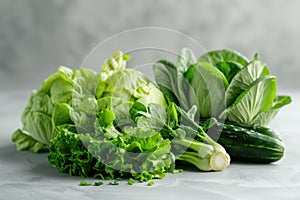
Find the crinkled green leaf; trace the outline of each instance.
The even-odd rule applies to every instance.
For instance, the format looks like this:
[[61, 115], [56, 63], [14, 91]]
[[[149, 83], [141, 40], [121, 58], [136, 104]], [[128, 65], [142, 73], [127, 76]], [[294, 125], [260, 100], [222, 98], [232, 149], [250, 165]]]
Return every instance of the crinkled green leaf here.
[[50, 89], [55, 81], [58, 80], [62, 80], [69, 83], [69, 84], [73, 84], [71, 79], [72, 79], [73, 74], [73, 70], [68, 68], [64, 66], [60, 66], [57, 72], [51, 75], [47, 78], [45, 79], [41, 85], [40, 90], [45, 91], [43, 92], [49, 93]]
[[39, 142], [33, 138], [29, 135], [23, 132], [23, 131], [19, 129], [15, 131], [12, 136], [12, 140], [15, 144], [16, 142], [17, 150], [19, 151], [23, 150], [27, 150], [31, 151], [35, 153], [44, 152], [48, 151], [48, 149], [47, 145], [43, 144], [44, 143]]
[[169, 168], [174, 162], [173, 158], [170, 153], [170, 141], [162, 138], [160, 134], [150, 129], [145, 130], [138, 128], [129, 127], [129, 128], [124, 129], [124, 132], [120, 132], [117, 137], [100, 138], [87, 133], [85, 135], [73, 133], [66, 130], [62, 130], [53, 141], [50, 146], [50, 154], [48, 158], [51, 164], [57, 168], [61, 172], [71, 173], [71, 175], [90, 176], [98, 177], [102, 179], [114, 179], [122, 177], [125, 177], [137, 179], [141, 181], [147, 181], [156, 178], [160, 178], [164, 177]]
[[104, 61], [101, 67], [102, 69], [100, 76], [101, 79], [105, 80], [109, 77], [116, 72], [120, 70], [124, 70], [126, 68], [126, 64], [127, 62], [130, 58], [130, 56], [126, 54], [124, 54], [120, 51], [117, 51], [109, 58]]
[[53, 115], [52, 119], [55, 126], [59, 126], [65, 124], [72, 124], [74, 123], [70, 117], [70, 112], [72, 109], [73, 108], [69, 105], [65, 103], [61, 103], [57, 105], [56, 106]]
[[52, 118], [49, 116], [43, 113], [34, 111], [30, 111], [27, 116], [26, 122], [24, 125], [23, 130], [24, 130], [29, 133], [33, 138], [42, 143], [48, 145], [53, 137], [55, 136], [54, 127], [52, 123]]
[[[62, 126], [66, 123], [65, 125], [72, 126], [74, 122], [79, 122], [72, 119], [84, 119], [84, 123], [92, 117], [84, 115], [96, 115], [97, 109], [98, 109], [97, 100], [94, 98], [95, 88], [97, 80], [97, 74], [89, 69], [79, 69], [74, 71], [66, 67], [63, 66], [59, 67], [57, 72], [45, 79], [38, 90], [34, 90], [22, 115], [22, 122], [23, 126], [22, 130], [26, 131], [31, 137], [44, 144], [48, 145], [55, 135], [56, 133], [55, 126]], [[79, 128], [83, 128], [81, 123]]]
[[98, 79], [99, 79], [99, 76], [93, 71], [89, 69], [84, 68], [80, 68], [80, 69], [74, 71], [73, 77], [73, 81], [78, 85], [80, 86], [80, 93], [84, 95], [90, 95], [90, 94], [94, 95]]

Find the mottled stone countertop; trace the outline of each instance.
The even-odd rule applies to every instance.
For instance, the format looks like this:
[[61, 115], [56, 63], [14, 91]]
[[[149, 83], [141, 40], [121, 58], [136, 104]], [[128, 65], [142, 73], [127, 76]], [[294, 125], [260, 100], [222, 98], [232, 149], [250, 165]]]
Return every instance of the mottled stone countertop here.
[[24, 200], [31, 199], [79, 199], [83, 200], [88, 199], [128, 199], [132, 200], [139, 199], [166, 199], [170, 200], [181, 199], [276, 199], [300, 199], [300, 126], [299, 114], [300, 108], [300, 92], [292, 91], [288, 93], [293, 96], [293, 103], [279, 113], [275, 120], [272, 122], [271, 127], [280, 133], [283, 140], [286, 146], [286, 154], [283, 160], [276, 163], [264, 165], [256, 164], [233, 163], [225, 170], [221, 172], [190, 172], [186, 171], [179, 174], [168, 174], [167, 177], [161, 180], [155, 180], [154, 186], [150, 187], [143, 183], [137, 183], [131, 186], [127, 185], [127, 181], [122, 182], [117, 186], [113, 186], [105, 184], [99, 187], [82, 187], [78, 186], [79, 182], [84, 179], [77, 177], [71, 177], [67, 175], [58, 173], [55, 169], [51, 167], [47, 160], [47, 154], [35, 154], [28, 152], [17, 152], [15, 146], [10, 140], [11, 134], [14, 130], [20, 127], [20, 116], [28, 98], [28, 91], [14, 91], [10, 92], [0, 91], [0, 122], [1, 126], [0, 145], [0, 199], [19, 199]]

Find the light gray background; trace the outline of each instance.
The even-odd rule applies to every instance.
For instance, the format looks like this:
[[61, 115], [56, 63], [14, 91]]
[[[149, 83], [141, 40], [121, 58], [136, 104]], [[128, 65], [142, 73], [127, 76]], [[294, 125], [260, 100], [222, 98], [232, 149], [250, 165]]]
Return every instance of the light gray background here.
[[[186, 0], [156, 0], [152, 1], [142, 0], [109, 0], [105, 1], [77, 0], [0, 0], [0, 199], [101, 199], [208, 199], [300, 199], [299, 122], [300, 100], [299, 79], [300, 47], [300, 1], [294, 0]], [[57, 66], [62, 65], [78, 68], [85, 57], [95, 45], [114, 34], [128, 29], [150, 26], [169, 28], [180, 31], [194, 38], [208, 50], [220, 48], [234, 48], [251, 58], [256, 51], [278, 78], [279, 93], [290, 94], [294, 102], [282, 110], [270, 125], [274, 129], [280, 134], [286, 146], [286, 154], [283, 159], [276, 163], [268, 165], [234, 163], [225, 170], [217, 173], [206, 173], [186, 171], [180, 174], [168, 174], [165, 179], [155, 180], [154, 187], [148, 187], [142, 182], [129, 187], [125, 181], [118, 186], [105, 185], [101, 187], [78, 187], [81, 178], [58, 173], [48, 162], [45, 154], [34, 154], [30, 152], [17, 152], [15, 145], [11, 141], [12, 132], [21, 126], [20, 117], [32, 89], [38, 87], [42, 80], [57, 70]], [[112, 52], [117, 49], [107, 49]]]
[[51, 1], [31, 0], [0, 0], [0, 89], [29, 89], [36, 88], [43, 79], [56, 70], [57, 66], [62, 65], [78, 68], [84, 58], [93, 47], [110, 36], [121, 31], [137, 27], [152, 26], [168, 28], [180, 31], [194, 38], [208, 50], [223, 48], [234, 48], [251, 58], [255, 52], [260, 54], [261, 59], [267, 63], [271, 69], [272, 73], [278, 77], [279, 89], [298, 89], [300, 82], [299, 76], [300, 68], [300, 1], [294, 0], [253, 0], [249, 1], [233, 0], [191, 0], [187, 1], [171, 0], [142, 0], [104, 0], [100, 1], [92, 0], [81, 1], [77, 0], [55, 0]]

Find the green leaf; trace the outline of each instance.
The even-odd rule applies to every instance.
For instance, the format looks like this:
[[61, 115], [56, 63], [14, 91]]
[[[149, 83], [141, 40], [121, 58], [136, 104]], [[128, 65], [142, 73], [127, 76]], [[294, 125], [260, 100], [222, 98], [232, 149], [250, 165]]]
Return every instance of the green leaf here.
[[63, 80], [63, 81], [68, 83], [72, 85], [73, 83], [72, 78], [73, 74], [73, 70], [70, 69], [64, 66], [60, 66], [57, 72], [51, 75], [47, 78], [45, 79], [41, 85], [40, 90], [45, 91], [43, 92], [49, 93], [50, 89], [55, 81], [58, 80]]
[[149, 86], [149, 90], [148, 94], [143, 95], [142, 97], [137, 100], [137, 101], [142, 103], [147, 106], [147, 105], [152, 103], [157, 104], [163, 105], [166, 108], [168, 106], [166, 101], [163, 95], [163, 94], [154, 84], [150, 83], [149, 82], [148, 88]]
[[128, 185], [133, 185], [135, 182], [135, 180], [131, 178], [129, 178], [128, 181]]
[[57, 72], [45, 79], [38, 90], [34, 90], [32, 93], [28, 103], [22, 115], [22, 119], [23, 129], [31, 136], [38, 141], [47, 145], [49, 144], [55, 135], [55, 125], [57, 126], [69, 125], [74, 125], [69, 113], [70, 108], [91, 114], [92, 110], [94, 115], [97, 108], [97, 100], [90, 98], [94, 93], [94, 89], [96, 84], [96, 73], [87, 69], [72, 70], [66, 67], [62, 66], [59, 67]]
[[96, 119], [96, 115], [86, 113], [86, 112], [73, 109], [71, 109], [69, 113], [70, 117], [71, 120], [73, 121], [75, 126], [77, 130], [77, 132], [84, 133], [89, 133], [94, 131], [94, 123]]
[[233, 50], [227, 49], [221, 49], [223, 50], [219, 50], [211, 51], [201, 56], [198, 60], [200, 62], [207, 62], [214, 66], [221, 62], [230, 62], [237, 63], [243, 66], [244, 66], [248, 65], [249, 61], [246, 57], [242, 55], [238, 52]]
[[46, 115], [51, 116], [54, 110], [54, 105], [53, 105], [49, 96], [49, 95], [42, 91], [38, 91], [34, 90], [31, 95], [27, 105], [22, 115], [22, 121], [23, 125], [25, 125], [28, 119], [27, 119], [30, 112], [34, 111], [35, 112], [40, 112]]
[[29, 133], [30, 133], [31, 136], [38, 141], [48, 145], [53, 137], [55, 136], [54, 127], [52, 123], [52, 118], [47, 115], [43, 113], [34, 111], [30, 111], [26, 119], [26, 123], [24, 124], [23, 129]]
[[97, 105], [98, 103], [98, 110], [100, 111], [106, 109], [112, 109], [123, 102], [122, 98], [109, 96], [104, 96], [106, 97], [103, 97], [97, 100], [98, 101]]
[[228, 83], [224, 75], [217, 69], [208, 63], [200, 62], [191, 68], [186, 72], [185, 77], [189, 80], [190, 84], [194, 91], [190, 91], [190, 99], [195, 98], [196, 95], [197, 101], [197, 106], [199, 110], [201, 117], [206, 118], [213, 116], [218, 116], [225, 107], [225, 91], [228, 85]]
[[72, 101], [73, 96], [75, 96], [76, 92], [73, 84], [69, 84], [71, 83], [64, 81], [63, 79], [59, 79], [55, 81], [54, 81], [50, 89], [50, 93], [51, 101], [53, 104], [64, 103], [68, 103], [69, 105]]
[[276, 96], [276, 97], [272, 105], [272, 109], [278, 109], [282, 107], [291, 103], [292, 101], [291, 97], [289, 96], [283, 96], [279, 95], [281, 96]]
[[77, 84], [76, 85], [80, 86], [80, 91], [79, 93], [83, 95], [93, 95], [95, 94], [95, 90], [97, 83], [98, 79], [98, 75], [93, 71], [89, 69], [84, 68], [80, 68], [80, 69], [74, 71], [73, 77], [73, 81]]
[[116, 125], [120, 127], [125, 125], [129, 125], [132, 124], [132, 118], [130, 112], [130, 110], [131, 106], [132, 108], [133, 102], [122, 102], [111, 109], [115, 114], [116, 118], [115, 121]]
[[271, 107], [274, 99], [276, 95], [276, 78], [273, 76], [266, 76], [258, 79], [251, 84], [248, 89], [242, 92], [231, 106], [226, 109], [219, 117], [228, 119], [230, 121], [237, 122], [241, 122], [247, 124], [251, 124], [253, 119], [260, 113], [269, 110]]
[[129, 114], [130, 112], [131, 119], [136, 122], [136, 118], [140, 116], [142, 115], [138, 112], [142, 111], [140, 112], [145, 112], [146, 114], [147, 110], [147, 107], [143, 104], [139, 102], [135, 102], [130, 109]]
[[123, 70], [119, 70], [114, 73], [110, 76], [104, 81], [99, 81], [96, 88], [96, 93], [97, 99], [106, 96], [120, 97], [121, 98], [125, 101], [130, 101], [130, 100], [135, 98], [137, 99], [149, 93], [150, 88], [149, 87], [149, 81], [145, 76], [145, 75], [140, 72], [133, 69], [125, 69]]
[[149, 181], [147, 184], [147, 186], [153, 186], [155, 182], [153, 181]]
[[179, 123], [178, 118], [179, 118], [176, 105], [174, 104], [176, 103], [170, 103], [168, 108], [167, 111], [167, 122], [166, 122], [168, 125], [169, 126], [173, 129], [177, 128], [179, 125]]
[[70, 112], [72, 109], [67, 103], [56, 104], [52, 119], [55, 126], [59, 126], [65, 124], [73, 124], [73, 122], [71, 118], [70, 117]]
[[193, 65], [197, 63], [197, 61], [193, 53], [190, 49], [186, 48], [183, 48], [179, 54], [177, 58], [177, 63], [176, 67], [177, 71], [181, 73], [185, 73], [191, 65]]
[[96, 186], [100, 186], [104, 184], [102, 181], [98, 181], [100, 182], [96, 182], [92, 185]]
[[220, 62], [216, 64], [216, 66], [224, 75], [227, 79], [229, 83], [230, 83], [233, 78], [243, 67], [242, 65], [236, 62]]
[[115, 119], [116, 118], [114, 113], [108, 109], [104, 110], [100, 112], [99, 111], [98, 117], [98, 121], [100, 126], [106, 128], [109, 126], [110, 126], [114, 123], [113, 122]]
[[123, 70], [126, 68], [126, 64], [129, 59], [130, 59], [130, 55], [124, 54], [120, 51], [116, 51], [112, 56], [104, 61], [101, 67], [102, 68], [102, 72], [100, 74], [101, 79], [105, 80], [113, 74], [118, 71]]
[[82, 181], [80, 181], [79, 186], [91, 186], [92, 184], [92, 182]]
[[266, 76], [270, 74], [268, 67], [263, 63], [261, 61], [255, 60], [250, 63], [245, 67], [238, 72], [233, 78], [227, 89], [225, 94], [226, 98], [226, 104], [227, 106], [231, 105], [240, 94], [244, 91], [256, 80], [261, 77], [262, 77]]
[[260, 113], [253, 119], [251, 123], [254, 124], [256, 124], [262, 126], [267, 126], [273, 119], [277, 114], [282, 107], [292, 102], [291, 98], [288, 96], [277, 96], [274, 101], [271, 109], [268, 110]]
[[63, 173], [67, 173], [71, 175], [75, 175], [85, 177], [90, 176], [94, 173], [98, 172], [93, 170], [94, 165], [103, 166], [91, 155], [83, 144], [80, 135], [69, 131], [65, 129], [61, 129], [53, 140], [49, 146], [50, 153], [48, 159], [51, 165], [56, 167], [59, 172]]
[[16, 142], [17, 150], [19, 151], [23, 150], [27, 150], [31, 151], [35, 153], [44, 152], [48, 151], [48, 149], [47, 145], [43, 144], [44, 143], [39, 142], [33, 138], [29, 135], [23, 132], [23, 131], [19, 129], [15, 131], [12, 136], [12, 140], [15, 144]]
[[167, 113], [164, 107], [158, 104], [149, 104], [147, 113], [142, 111], [138, 112], [141, 116], [137, 118], [136, 123], [138, 127], [145, 128], [151, 128], [156, 130], [159, 131], [163, 128], [167, 120]]
[[163, 93], [166, 97], [169, 103], [174, 102], [178, 105], [179, 105], [187, 111], [190, 107], [191, 103], [189, 97], [188, 99], [188, 94], [191, 89], [190, 85], [187, 80], [184, 76], [183, 72], [179, 70], [185, 70], [183, 69], [179, 69], [183, 67], [181, 66], [176, 66], [169, 61], [167, 60], [161, 60], [154, 64], [153, 69], [155, 75], [155, 79], [159, 87]]

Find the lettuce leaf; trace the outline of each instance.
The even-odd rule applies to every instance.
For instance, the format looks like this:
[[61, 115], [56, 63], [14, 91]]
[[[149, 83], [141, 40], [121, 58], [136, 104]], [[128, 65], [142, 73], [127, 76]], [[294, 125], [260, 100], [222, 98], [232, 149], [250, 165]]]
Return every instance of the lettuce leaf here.
[[292, 102], [291, 97], [287, 96], [277, 96], [273, 102], [272, 107], [272, 108], [266, 111], [260, 113], [253, 119], [251, 123], [254, 124], [256, 124], [262, 126], [267, 126], [273, 119], [277, 114], [282, 107]]
[[[31, 138], [45, 145], [49, 145], [51, 141], [56, 135], [56, 126], [69, 125], [76, 123], [75, 119], [78, 112], [73, 112], [73, 116], [71, 112], [67, 112], [67, 109], [72, 108], [83, 113], [90, 113], [94, 108], [94, 114], [98, 106], [94, 103], [90, 102], [96, 102], [94, 96], [98, 75], [91, 70], [82, 68], [74, 71], [61, 65], [56, 73], [53, 74], [44, 80], [39, 89], [33, 91], [26, 107], [23, 112], [21, 121], [23, 125], [22, 130], [24, 133], [29, 134], [27, 138]], [[14, 138], [14, 143], [22, 142], [22, 137]], [[71, 121], [70, 117], [74, 117]]]
[[160, 89], [167, 99], [169, 103], [174, 102], [178, 105], [180, 105], [184, 110], [188, 110], [190, 107], [196, 103], [195, 98], [191, 98], [189, 97], [191, 89], [192, 89], [185, 76], [184, 75], [189, 68], [189, 67], [193, 65], [197, 62], [194, 55], [192, 51], [186, 48], [184, 48], [179, 54], [177, 58], [177, 63], [175, 66], [170, 60], [160, 60], [154, 64], [153, 69], [155, 75], [155, 79]]
[[221, 62], [230, 62], [239, 64], [243, 66], [244, 66], [248, 65], [249, 61], [247, 58], [238, 52], [234, 50], [228, 49], [220, 49], [222, 50], [217, 50], [211, 51], [201, 56], [198, 60], [200, 62], [205, 62], [209, 63], [214, 66]]
[[251, 84], [248, 89], [242, 92], [231, 106], [228, 107], [220, 116], [220, 118], [225, 118], [230, 121], [237, 122], [241, 122], [247, 124], [252, 124], [254, 119], [259, 113], [264, 112], [270, 109], [275, 98], [276, 94], [276, 78], [273, 76], [266, 76], [258, 79]]
[[95, 123], [95, 132], [84, 134], [79, 134], [62, 128], [54, 139], [50, 146], [50, 154], [48, 158], [51, 164], [61, 172], [68, 173], [72, 175], [89, 176], [105, 179], [114, 179], [122, 177], [137, 179], [141, 181], [146, 181], [155, 178], [163, 178], [168, 170], [174, 165], [174, 159], [170, 151], [171, 148], [169, 139], [163, 139], [161, 134], [151, 129], [146, 129], [129, 126], [125, 127], [120, 131], [114, 126], [115, 114], [111, 111], [107, 109], [100, 112]]
[[247, 66], [242, 69], [234, 76], [225, 93], [226, 103], [227, 106], [231, 105], [238, 96], [244, 91], [256, 80], [261, 77], [262, 77], [266, 76], [270, 74], [268, 67], [265, 64], [258, 60], [253, 60], [255, 61], [250, 62]]
[[225, 76], [217, 69], [208, 63], [202, 62], [198, 62], [197, 64], [189, 68], [187, 72], [185, 73], [185, 77], [188, 79], [190, 84], [193, 89], [190, 93], [189, 97], [191, 98], [195, 95], [197, 99], [197, 106], [199, 110], [200, 116], [204, 118], [207, 118], [211, 116], [218, 116], [225, 108], [225, 91], [228, 85], [228, 81], [227, 81]]
[[45, 152], [48, 151], [48, 146], [36, 140], [29, 135], [23, 132], [23, 131], [19, 129], [15, 131], [12, 136], [12, 141], [16, 143], [17, 149], [18, 151], [25, 150], [31, 151], [35, 153]]

